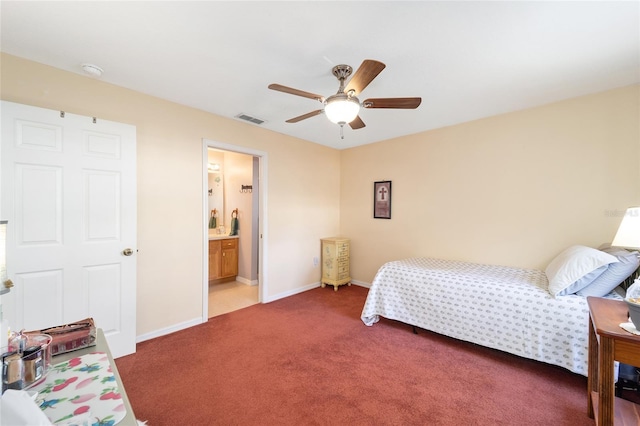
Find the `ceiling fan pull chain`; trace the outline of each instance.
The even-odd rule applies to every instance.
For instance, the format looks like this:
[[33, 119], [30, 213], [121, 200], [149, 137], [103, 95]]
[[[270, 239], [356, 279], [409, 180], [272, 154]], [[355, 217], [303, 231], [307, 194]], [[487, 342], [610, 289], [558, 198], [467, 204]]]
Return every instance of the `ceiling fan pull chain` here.
[[344, 125], [342, 124], [340, 124], [340, 135], [341, 139], [344, 139], [343, 128], [344, 130]]

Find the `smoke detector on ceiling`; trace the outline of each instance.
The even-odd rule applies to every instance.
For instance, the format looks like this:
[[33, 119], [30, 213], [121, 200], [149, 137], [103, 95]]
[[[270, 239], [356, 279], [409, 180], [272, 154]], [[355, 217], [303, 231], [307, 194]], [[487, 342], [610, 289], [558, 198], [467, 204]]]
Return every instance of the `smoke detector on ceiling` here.
[[85, 64], [81, 64], [81, 67], [84, 72], [88, 75], [92, 77], [99, 78], [103, 73], [103, 69], [96, 65], [92, 64], [84, 63]]

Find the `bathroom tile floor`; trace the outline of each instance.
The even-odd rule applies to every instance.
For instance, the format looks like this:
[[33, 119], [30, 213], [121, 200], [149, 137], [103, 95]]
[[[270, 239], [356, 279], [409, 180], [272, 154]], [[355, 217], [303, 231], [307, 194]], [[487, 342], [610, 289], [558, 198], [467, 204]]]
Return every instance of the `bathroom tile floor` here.
[[219, 284], [213, 284], [209, 285], [208, 318], [237, 310], [258, 303], [259, 299], [257, 285], [253, 286], [235, 281]]

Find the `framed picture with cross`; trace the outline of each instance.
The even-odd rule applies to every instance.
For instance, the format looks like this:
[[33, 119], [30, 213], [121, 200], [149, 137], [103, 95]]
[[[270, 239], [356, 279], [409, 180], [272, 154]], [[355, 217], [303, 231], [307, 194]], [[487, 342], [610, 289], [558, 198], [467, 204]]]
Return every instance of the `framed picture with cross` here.
[[391, 219], [391, 181], [379, 181], [374, 183], [374, 218]]

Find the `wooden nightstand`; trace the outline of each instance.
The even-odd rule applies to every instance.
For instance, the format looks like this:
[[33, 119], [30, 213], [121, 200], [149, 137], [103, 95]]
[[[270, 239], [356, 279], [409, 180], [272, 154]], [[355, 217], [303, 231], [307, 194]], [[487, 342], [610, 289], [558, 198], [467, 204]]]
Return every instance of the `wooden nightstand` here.
[[336, 292], [339, 286], [346, 284], [351, 285], [350, 268], [350, 240], [346, 238], [336, 237], [321, 239], [322, 271], [321, 286], [324, 288], [326, 284], [333, 285]]
[[595, 419], [597, 426], [610, 426], [615, 424], [626, 425], [640, 425], [640, 406], [629, 401], [614, 396], [614, 360], [633, 365], [640, 365], [640, 336], [631, 334], [619, 327], [620, 323], [628, 321], [628, 309], [626, 303], [622, 301], [593, 297], [587, 297], [590, 312], [589, 331], [588, 385], [588, 416]]

